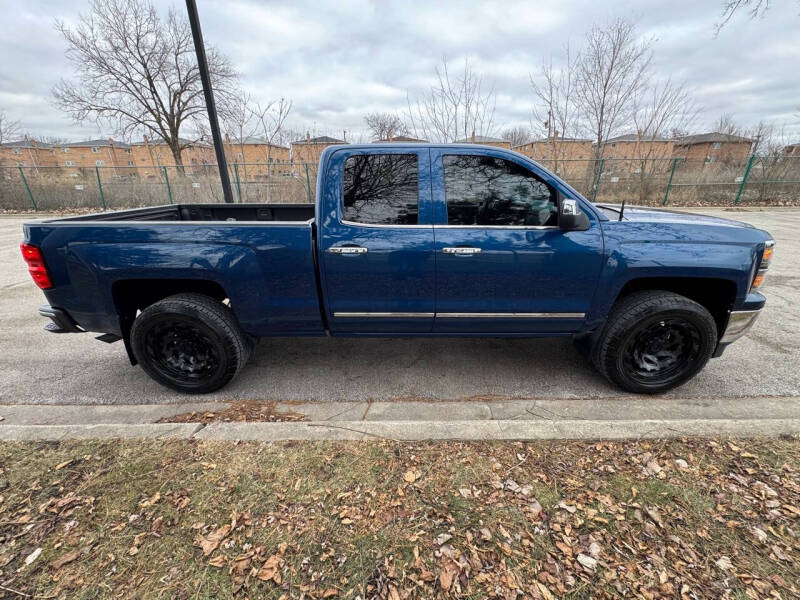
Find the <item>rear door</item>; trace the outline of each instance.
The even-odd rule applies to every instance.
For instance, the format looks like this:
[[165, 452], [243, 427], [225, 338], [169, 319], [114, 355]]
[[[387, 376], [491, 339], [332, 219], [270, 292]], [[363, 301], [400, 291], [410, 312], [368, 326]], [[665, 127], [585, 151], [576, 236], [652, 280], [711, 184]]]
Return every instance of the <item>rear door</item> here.
[[432, 217], [429, 149], [379, 147], [336, 150], [330, 157], [321, 191], [323, 195], [321, 222], [320, 258], [329, 327], [334, 334], [357, 334], [426, 333], [432, 330], [435, 308], [435, 262]]
[[596, 217], [586, 210], [591, 225], [587, 231], [562, 231], [558, 225], [558, 181], [544, 171], [540, 171], [512, 154], [499, 151], [433, 148], [431, 152], [434, 197], [437, 268], [435, 332], [456, 334], [495, 333], [504, 335], [572, 332], [580, 328], [588, 311], [602, 264], [602, 234]]

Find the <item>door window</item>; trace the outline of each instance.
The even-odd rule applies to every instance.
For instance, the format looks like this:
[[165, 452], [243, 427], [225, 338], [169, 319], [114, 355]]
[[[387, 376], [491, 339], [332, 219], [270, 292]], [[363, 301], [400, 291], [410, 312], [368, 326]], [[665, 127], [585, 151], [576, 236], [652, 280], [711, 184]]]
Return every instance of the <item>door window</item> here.
[[445, 155], [442, 157], [447, 213], [447, 224], [452, 225], [495, 226], [555, 226], [557, 222], [557, 202], [555, 190], [524, 167], [508, 160], [493, 157], [472, 155]]
[[418, 159], [416, 154], [367, 154], [348, 157], [344, 162], [343, 185], [343, 218], [347, 221], [366, 224], [395, 225], [414, 225], [418, 223], [419, 202]]

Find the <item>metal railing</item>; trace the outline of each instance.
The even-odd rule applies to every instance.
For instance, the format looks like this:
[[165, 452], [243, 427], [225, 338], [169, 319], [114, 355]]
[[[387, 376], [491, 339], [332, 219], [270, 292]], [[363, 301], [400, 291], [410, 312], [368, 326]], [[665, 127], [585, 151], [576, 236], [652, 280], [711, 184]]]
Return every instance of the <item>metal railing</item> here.
[[[619, 203], [623, 201], [643, 205], [773, 205], [800, 204], [800, 157], [767, 157], [749, 156], [742, 159], [712, 162], [679, 158], [627, 158], [543, 160], [539, 163], [559, 175], [586, 197], [596, 202]], [[0, 210], [74, 210], [91, 208], [108, 210], [173, 203], [198, 203], [223, 202], [223, 197], [216, 164], [193, 164], [184, 166], [80, 167], [14, 166], [0, 168]], [[315, 198], [317, 163], [276, 163], [234, 163], [229, 167], [235, 202], [271, 203], [313, 203]]]

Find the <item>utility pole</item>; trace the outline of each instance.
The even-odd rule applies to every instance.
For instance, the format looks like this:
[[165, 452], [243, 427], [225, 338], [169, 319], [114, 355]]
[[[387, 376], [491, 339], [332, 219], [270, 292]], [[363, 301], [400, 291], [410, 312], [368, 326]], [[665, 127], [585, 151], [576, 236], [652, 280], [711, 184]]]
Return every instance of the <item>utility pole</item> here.
[[220, 132], [216, 108], [208, 68], [207, 61], [200, 24], [195, 0], [186, 0], [187, 9], [196, 53], [199, 71], [202, 82], [205, 100], [221, 182], [224, 199], [226, 203], [232, 203], [233, 199], [229, 174], [224, 149]]

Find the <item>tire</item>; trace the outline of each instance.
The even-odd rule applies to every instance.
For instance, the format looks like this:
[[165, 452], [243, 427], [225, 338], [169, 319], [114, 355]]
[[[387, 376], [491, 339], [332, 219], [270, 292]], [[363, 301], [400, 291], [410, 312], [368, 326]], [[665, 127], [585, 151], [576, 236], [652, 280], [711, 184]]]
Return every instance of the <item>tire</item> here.
[[705, 307], [690, 299], [671, 292], [655, 290], [633, 293], [615, 303], [591, 353], [592, 362], [599, 372], [616, 385], [630, 392], [650, 394], [665, 392], [683, 384], [693, 377], [705, 366], [717, 345], [717, 328], [714, 318]]
[[146, 373], [157, 382], [179, 392], [197, 394], [213, 392], [223, 387], [234, 378], [248, 361], [252, 344], [242, 331], [231, 310], [220, 302], [208, 296], [194, 293], [187, 293], [168, 297], [151, 305], [141, 312], [132, 325], [130, 336], [131, 347], [135, 357]]

